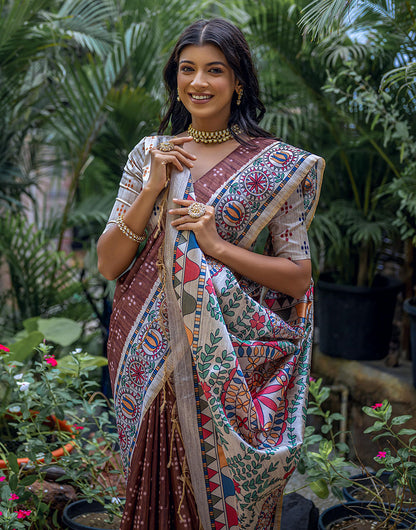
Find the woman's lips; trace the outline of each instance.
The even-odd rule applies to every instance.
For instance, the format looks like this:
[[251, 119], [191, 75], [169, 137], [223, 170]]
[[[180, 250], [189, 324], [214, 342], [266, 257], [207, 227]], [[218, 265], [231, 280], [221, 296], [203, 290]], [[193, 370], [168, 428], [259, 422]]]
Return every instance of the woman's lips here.
[[192, 102], [198, 104], [202, 104], [207, 102], [211, 100], [213, 96], [209, 94], [194, 94], [190, 93], [189, 96]]

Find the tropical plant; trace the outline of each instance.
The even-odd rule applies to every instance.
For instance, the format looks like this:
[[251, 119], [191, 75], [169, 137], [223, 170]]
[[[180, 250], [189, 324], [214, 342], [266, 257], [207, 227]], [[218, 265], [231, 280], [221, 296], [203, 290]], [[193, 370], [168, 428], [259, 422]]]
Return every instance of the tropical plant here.
[[[324, 190], [321, 212], [317, 215], [317, 226], [327, 269], [336, 266], [342, 274], [344, 283], [371, 284], [376, 272], [377, 259], [387, 237], [403, 236], [414, 237], [414, 200], [412, 195], [405, 196], [406, 182], [414, 180], [416, 169], [414, 162], [414, 136], [416, 132], [414, 117], [415, 92], [414, 71], [416, 60], [416, 43], [415, 36], [416, 12], [413, 3], [382, 0], [349, 2], [317, 0], [305, 7], [300, 24], [306, 34], [317, 40], [316, 50], [324, 50], [329, 75], [324, 90], [337, 107], [337, 112], [346, 124], [351, 147], [356, 153], [364, 147], [368, 162], [360, 156], [359, 166], [347, 168], [343, 187], [335, 185], [333, 175], [328, 171], [331, 189]], [[318, 225], [321, 219], [327, 224], [332, 224], [332, 234], [337, 233], [336, 240], [325, 237]], [[353, 43], [347, 54], [344, 44], [347, 39]], [[337, 60], [343, 58], [342, 64]]]
[[[383, 128], [368, 121], [368, 110], [353, 101], [343, 100], [328, 88], [349, 62], [357, 65], [357, 75], [368, 79], [370, 88], [376, 93], [385, 75], [403, 53], [402, 40], [393, 37], [384, 39], [382, 21], [371, 23], [368, 18], [356, 31], [360, 10], [345, 13], [355, 2], [312, 2], [289, 0], [265, 0], [259, 4], [247, 0], [245, 4], [251, 16], [249, 26], [261, 54], [259, 65], [269, 111], [265, 118], [265, 124], [286, 141], [322, 154], [328, 162], [319, 210], [310, 231], [315, 269], [331, 269], [338, 282], [371, 286], [375, 275], [377, 262], [387, 236], [394, 237], [397, 232], [393, 223], [395, 208], [380, 191], [400, 172], [400, 157], [393, 144], [385, 141]], [[324, 12], [331, 24], [322, 25], [319, 18], [320, 39], [317, 43], [308, 38], [308, 33], [315, 29], [319, 13]], [[397, 18], [388, 26], [402, 20], [401, 9], [395, 10], [394, 2], [383, 11]], [[341, 87], [358, 86], [353, 77], [344, 77]], [[410, 31], [408, 22], [400, 26], [406, 34]], [[406, 113], [401, 112], [399, 121], [407, 120]], [[344, 13], [345, 17], [332, 18], [340, 12]], [[360, 6], [372, 2], [359, 2]]]

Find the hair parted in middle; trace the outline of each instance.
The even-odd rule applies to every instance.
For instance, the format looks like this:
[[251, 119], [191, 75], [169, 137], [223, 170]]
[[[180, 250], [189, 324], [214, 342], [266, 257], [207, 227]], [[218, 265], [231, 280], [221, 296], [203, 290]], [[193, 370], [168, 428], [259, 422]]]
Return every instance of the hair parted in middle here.
[[261, 128], [258, 124], [264, 115], [265, 108], [259, 97], [259, 85], [258, 80], [248, 44], [241, 30], [233, 24], [221, 18], [207, 20], [201, 19], [187, 27], [180, 36], [164, 69], [164, 79], [168, 94], [168, 109], [161, 121], [158, 133], [163, 134], [170, 122], [172, 136], [185, 131], [192, 121], [191, 114], [177, 97], [177, 80], [179, 57], [183, 49], [188, 45], [201, 46], [209, 44], [214, 45], [223, 53], [243, 89], [243, 94], [240, 105], [237, 105], [237, 93], [234, 93], [231, 105], [231, 111], [228, 124], [229, 129], [233, 125], [238, 125], [241, 132], [237, 133], [231, 129], [232, 136], [240, 143], [247, 144], [243, 137], [274, 137], [270, 133]]

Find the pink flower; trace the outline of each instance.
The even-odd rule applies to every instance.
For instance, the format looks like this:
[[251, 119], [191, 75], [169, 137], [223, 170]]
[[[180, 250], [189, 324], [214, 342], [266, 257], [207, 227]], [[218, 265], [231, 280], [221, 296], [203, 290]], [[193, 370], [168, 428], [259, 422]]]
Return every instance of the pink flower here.
[[19, 519], [23, 519], [27, 517], [31, 514], [31, 510], [17, 510], [19, 511], [14, 513], [17, 513], [17, 518]]
[[309, 382], [316, 382], [316, 379], [315, 378], [310, 376], [309, 378]]
[[263, 315], [260, 316], [257, 312], [255, 313], [254, 313], [253, 317], [250, 321], [250, 323], [251, 327], [257, 329], [257, 330], [261, 330], [263, 328], [265, 321], [265, 316]]
[[56, 367], [58, 363], [57, 362], [54, 355], [45, 355], [44, 358], [45, 361], [53, 367]]
[[215, 291], [214, 286], [213, 288], [212, 280], [209, 278], [205, 287], [205, 288], [209, 294], [213, 294]]
[[73, 427], [77, 430], [83, 430], [84, 428], [85, 427], [75, 424], [73, 424]]
[[387, 453], [384, 451], [379, 451], [377, 455], [377, 458], [381, 459], [386, 457]]
[[4, 515], [2, 514], [4, 513], [0, 511], [0, 516]]
[[384, 405], [381, 403], [376, 403], [370, 407], [373, 409], [377, 409], [382, 407]]
[[9, 499], [7, 500], [18, 500], [19, 498], [19, 496], [13, 493], [12, 493]]
[[2, 482], [6, 480], [6, 477], [4, 476], [0, 476], [0, 482]]
[[3, 351], [7, 353], [8, 352], [10, 352], [10, 349], [7, 347], [1, 344], [0, 345], [0, 351]]

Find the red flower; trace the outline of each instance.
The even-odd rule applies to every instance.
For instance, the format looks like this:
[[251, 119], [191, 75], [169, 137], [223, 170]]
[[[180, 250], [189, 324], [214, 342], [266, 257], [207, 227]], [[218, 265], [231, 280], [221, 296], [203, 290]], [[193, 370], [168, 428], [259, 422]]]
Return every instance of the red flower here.
[[379, 451], [377, 455], [377, 458], [381, 459], [386, 457], [387, 453], [384, 451]]
[[10, 352], [10, 349], [7, 347], [1, 344], [0, 345], [0, 351], [3, 351], [7, 353], [8, 352]]
[[0, 482], [2, 482], [7, 478], [5, 476], [0, 476]]
[[209, 278], [205, 287], [205, 288], [209, 294], [213, 294], [215, 291], [212, 282], [213, 281]]
[[17, 510], [19, 511], [14, 513], [17, 513], [17, 518], [19, 519], [23, 519], [27, 517], [31, 514], [31, 510]]
[[75, 424], [72, 426], [77, 430], [83, 430], [84, 428], [85, 427]]
[[265, 321], [265, 316], [263, 315], [260, 316], [257, 312], [255, 313], [254, 313], [253, 317], [250, 321], [250, 323], [251, 327], [257, 329], [257, 330], [261, 330], [263, 328]]
[[19, 498], [19, 496], [13, 493], [12, 493], [9, 499], [7, 500], [18, 500]]
[[382, 407], [384, 405], [381, 403], [376, 403], [370, 407], [373, 409], [377, 409]]
[[58, 363], [57, 362], [54, 355], [45, 355], [44, 358], [45, 361], [53, 367], [56, 367]]

